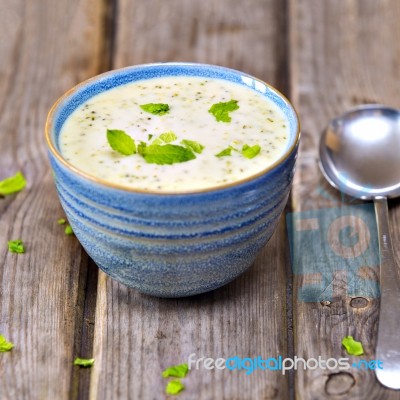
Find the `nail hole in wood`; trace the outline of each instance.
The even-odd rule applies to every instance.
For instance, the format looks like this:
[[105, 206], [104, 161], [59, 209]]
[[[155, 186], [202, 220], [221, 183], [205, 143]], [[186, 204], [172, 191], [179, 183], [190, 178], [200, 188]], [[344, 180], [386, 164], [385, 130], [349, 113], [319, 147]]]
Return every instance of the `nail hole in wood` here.
[[330, 301], [321, 301], [320, 304], [325, 307], [330, 307], [331, 303]]
[[354, 308], [364, 308], [368, 306], [369, 302], [368, 300], [362, 297], [354, 297], [356, 298], [352, 298], [350, 302], [350, 306]]
[[349, 392], [355, 385], [355, 380], [352, 374], [345, 372], [340, 372], [338, 373], [330, 374], [327, 381], [326, 380], [325, 389], [326, 393], [330, 395], [343, 395]]
[[167, 337], [163, 331], [159, 330], [157, 330], [157, 332], [155, 336], [155, 338], [160, 339], [165, 339]]

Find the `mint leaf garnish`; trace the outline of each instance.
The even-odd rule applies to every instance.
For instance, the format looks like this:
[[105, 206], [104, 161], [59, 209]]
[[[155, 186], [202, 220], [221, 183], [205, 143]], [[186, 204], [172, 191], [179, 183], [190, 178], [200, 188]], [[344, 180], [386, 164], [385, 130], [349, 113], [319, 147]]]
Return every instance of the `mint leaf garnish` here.
[[7, 352], [11, 350], [14, 346], [15, 345], [11, 342], [8, 342], [4, 336], [2, 335], [0, 335], [0, 352]]
[[131, 155], [136, 153], [136, 146], [134, 140], [122, 130], [113, 130], [107, 129], [107, 139], [112, 149], [124, 155]]
[[73, 231], [72, 227], [68, 224], [65, 228], [64, 232], [65, 232], [66, 235], [73, 235]]
[[188, 365], [189, 364], [179, 364], [181, 365], [172, 366], [164, 370], [162, 373], [163, 378], [172, 377], [182, 378], [186, 376], [189, 370]]
[[172, 132], [166, 132], [159, 135], [159, 140], [160, 138], [163, 142], [168, 143], [175, 141], [177, 138], [177, 136]]
[[175, 395], [179, 393], [183, 390], [185, 389], [185, 387], [179, 379], [174, 379], [176, 380], [172, 380], [167, 383], [165, 391], [166, 391], [166, 394]]
[[22, 241], [20, 240], [11, 240], [13, 241], [8, 241], [8, 248], [10, 252], [15, 253], [24, 253], [25, 251], [25, 249]]
[[138, 144], [137, 149], [137, 153], [143, 156], [147, 147], [147, 143], [143, 141], [142, 141]]
[[349, 355], [357, 355], [355, 356], [363, 355], [364, 353], [363, 347], [361, 342], [355, 341], [352, 336], [347, 336], [343, 338], [342, 343], [346, 350]]
[[220, 122], [230, 122], [231, 120], [229, 113], [238, 109], [239, 109], [238, 102], [237, 100], [231, 100], [228, 102], [222, 102], [213, 104], [209, 110], [208, 111], [212, 114], [213, 114], [217, 121]]
[[74, 361], [74, 365], [80, 366], [83, 367], [90, 367], [94, 365], [94, 361], [95, 361], [93, 358], [89, 359], [85, 359], [79, 358], [77, 357]]
[[151, 143], [151, 145], [163, 145], [165, 142], [158, 137], [154, 139]]
[[204, 147], [203, 145], [195, 141], [183, 139], [181, 142], [181, 144], [182, 144], [193, 151], [200, 154], [203, 151]]
[[242, 146], [242, 153], [246, 158], [251, 159], [258, 155], [259, 154], [261, 149], [259, 145], [250, 146], [246, 144]]
[[74, 233], [72, 227], [68, 224], [66, 219], [62, 218], [60, 219], [58, 219], [57, 222], [59, 225], [63, 225], [67, 224], [66, 226], [65, 227], [64, 231], [66, 235], [73, 235]]
[[140, 106], [143, 110], [154, 115], [158, 115], [160, 116], [165, 114], [168, 113], [169, 109], [170, 109], [168, 104], [160, 103], [150, 103], [141, 105]]
[[231, 156], [232, 148], [233, 147], [229, 147], [216, 154], [214, 155], [217, 157]]
[[196, 157], [191, 150], [179, 145], [167, 144], [163, 145], [151, 144], [143, 149], [143, 156], [147, 163], [153, 163], [161, 165], [179, 163], [188, 161], [196, 158]]
[[20, 191], [26, 186], [26, 182], [25, 178], [21, 172], [17, 172], [14, 176], [4, 179], [5, 180], [0, 181], [0, 196], [4, 196], [12, 194]]

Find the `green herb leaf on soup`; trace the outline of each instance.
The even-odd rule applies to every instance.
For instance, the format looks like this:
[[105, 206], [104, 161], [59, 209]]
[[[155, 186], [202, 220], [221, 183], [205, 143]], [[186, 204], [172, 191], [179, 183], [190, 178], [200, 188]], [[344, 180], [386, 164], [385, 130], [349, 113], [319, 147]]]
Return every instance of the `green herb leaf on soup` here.
[[13, 176], [5, 179], [1, 181], [0, 182], [0, 196], [4, 196], [13, 194], [20, 191], [26, 186], [26, 182], [25, 178], [21, 172], [18, 172]]
[[15, 253], [23, 253], [25, 252], [25, 248], [22, 241], [20, 240], [11, 240], [13, 241], [8, 241], [8, 248], [10, 252]]
[[0, 335], [0, 352], [7, 352], [11, 350], [14, 346], [15, 345], [11, 342], [8, 342], [4, 336], [2, 335]]
[[154, 115], [158, 115], [160, 116], [165, 114], [168, 113], [169, 109], [170, 109], [168, 104], [160, 103], [150, 103], [141, 105], [140, 106], [143, 110]]
[[246, 143], [242, 148], [242, 153], [246, 158], [251, 159], [258, 155], [259, 154], [261, 149], [259, 145], [249, 146]]
[[346, 352], [350, 355], [357, 355], [355, 356], [363, 355], [364, 353], [363, 347], [361, 342], [355, 341], [352, 336], [347, 336], [343, 338], [342, 343], [342, 344], [346, 350]]
[[177, 136], [172, 132], [166, 132], [159, 135], [159, 140], [160, 138], [163, 142], [168, 143], [175, 141], [177, 138]]
[[231, 118], [229, 114], [229, 113], [238, 109], [239, 109], [238, 102], [237, 100], [231, 100], [228, 102], [222, 102], [213, 104], [209, 110], [208, 111], [212, 114], [213, 114], [217, 121], [220, 122], [231, 122]]
[[145, 152], [147, 147], [147, 143], [146, 143], [143, 141], [142, 141], [138, 144], [137, 149], [137, 153], [143, 156]]
[[64, 225], [66, 223], [66, 219], [62, 218], [61, 218], [57, 220], [57, 223], [60, 225]]
[[122, 130], [113, 130], [107, 129], [107, 139], [112, 149], [124, 155], [131, 155], [136, 153], [136, 146], [134, 140]]
[[179, 393], [183, 390], [185, 389], [185, 387], [179, 379], [175, 379], [170, 381], [169, 381], [166, 386], [166, 394], [173, 395], [175, 395]]
[[68, 224], [65, 228], [64, 232], [65, 232], [66, 235], [73, 235], [74, 232], [73, 231], [72, 227]]
[[216, 154], [214, 155], [219, 158], [226, 156], [231, 156], [232, 148], [233, 147], [229, 147]]
[[182, 378], [186, 376], [189, 370], [188, 365], [188, 364], [184, 363], [186, 364], [175, 365], [177, 366], [172, 366], [166, 369], [162, 372], [162, 376], [165, 378], [169, 377], [173, 377]]
[[83, 367], [90, 367], [94, 365], [95, 360], [93, 358], [89, 359], [85, 359], [79, 358], [77, 357], [74, 361], [74, 365], [80, 366]]
[[192, 151], [182, 146], [170, 144], [163, 145], [151, 144], [144, 149], [144, 153], [142, 154], [147, 163], [152, 163], [161, 165], [170, 164], [185, 162], [197, 158]]
[[165, 142], [158, 137], [154, 139], [150, 144], [151, 145], [163, 145]]
[[181, 144], [182, 144], [193, 151], [199, 154], [203, 152], [204, 147], [203, 145], [195, 141], [183, 139], [181, 142]]

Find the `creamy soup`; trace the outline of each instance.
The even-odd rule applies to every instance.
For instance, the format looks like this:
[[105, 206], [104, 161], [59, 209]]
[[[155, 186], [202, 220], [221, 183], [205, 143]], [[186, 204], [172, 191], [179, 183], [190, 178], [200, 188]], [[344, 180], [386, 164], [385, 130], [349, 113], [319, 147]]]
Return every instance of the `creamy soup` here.
[[[250, 88], [223, 80], [192, 77], [164, 77], [140, 81], [120, 86], [90, 98], [70, 115], [63, 125], [60, 136], [60, 151], [68, 162], [84, 172], [105, 181], [133, 189], [156, 192], [183, 192], [216, 187], [247, 178], [274, 163], [287, 150], [289, 135], [288, 122], [284, 114], [274, 103]], [[130, 136], [130, 155], [121, 154], [117, 146], [124, 146], [124, 135]], [[114, 134], [114, 140], [123, 142], [113, 145], [107, 132]]]

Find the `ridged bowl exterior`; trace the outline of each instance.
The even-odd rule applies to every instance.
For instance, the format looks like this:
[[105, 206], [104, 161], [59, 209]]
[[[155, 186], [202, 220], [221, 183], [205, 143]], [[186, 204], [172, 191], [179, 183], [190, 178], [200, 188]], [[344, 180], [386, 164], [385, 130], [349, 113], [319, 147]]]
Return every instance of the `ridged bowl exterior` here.
[[[273, 233], [287, 200], [293, 176], [297, 149], [295, 125], [298, 121], [293, 111], [288, 120], [293, 126], [291, 130], [293, 146], [287, 157], [274, 167], [262, 174], [234, 185], [224, 187], [219, 189], [177, 194], [148, 193], [109, 186], [78, 173], [53, 151], [48, 151], [60, 200], [75, 234], [87, 252], [100, 268], [113, 278], [144, 293], [162, 297], [176, 297], [192, 295], [208, 291], [224, 285], [244, 272], [253, 262], [258, 252], [267, 242]], [[93, 83], [98, 84], [98, 80], [91, 81], [69, 94], [57, 104], [49, 117], [47, 128], [54, 146], [58, 151], [58, 137], [61, 126], [72, 110], [76, 108], [94, 94], [121, 83], [115, 76], [119, 74], [124, 79], [137, 80], [137, 66], [106, 74], [103, 86], [93, 91]], [[239, 76], [239, 72], [217, 67], [194, 64], [154, 64], [141, 67], [146, 78], [152, 77], [152, 68], [160, 67], [164, 74], [179, 74], [215, 77], [213, 71], [218, 70], [219, 78], [231, 80], [229, 76]]]

